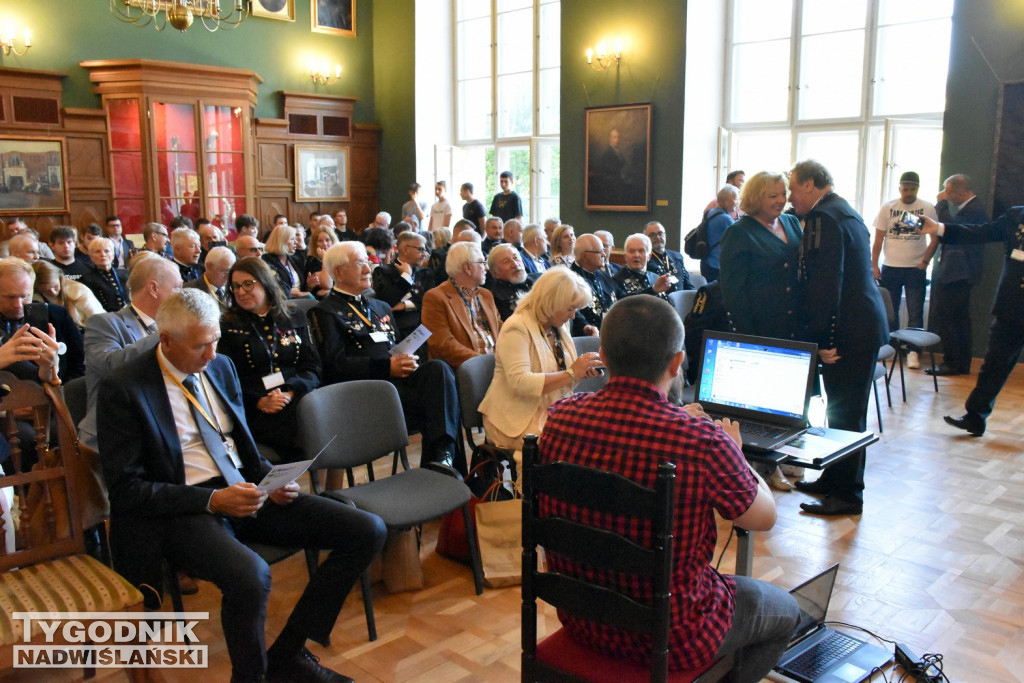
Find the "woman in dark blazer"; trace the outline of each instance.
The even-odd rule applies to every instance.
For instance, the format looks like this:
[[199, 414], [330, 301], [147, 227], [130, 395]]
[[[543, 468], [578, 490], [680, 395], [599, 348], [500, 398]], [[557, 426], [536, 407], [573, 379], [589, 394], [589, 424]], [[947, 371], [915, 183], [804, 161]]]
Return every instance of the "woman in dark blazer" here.
[[306, 284], [305, 256], [297, 251], [299, 243], [297, 228], [286, 225], [279, 225], [273, 229], [267, 239], [265, 252], [262, 258], [273, 271], [281, 287], [287, 298], [293, 298], [305, 296]]
[[310, 339], [305, 315], [301, 311], [289, 312], [284, 295], [271, 269], [260, 259], [250, 257], [236, 261], [229, 275], [230, 291], [229, 308], [222, 318], [218, 352], [234, 360], [242, 389], [244, 409], [249, 427], [256, 441], [271, 447], [286, 461], [299, 460], [303, 455], [297, 420], [297, 406], [302, 397], [320, 386], [320, 361], [316, 350]]
[[[729, 313], [733, 331], [742, 334], [793, 340], [800, 339], [802, 329], [798, 293], [799, 254], [802, 231], [799, 221], [794, 215], [783, 214], [787, 201], [785, 177], [780, 174], [762, 171], [747, 180], [742, 190], [740, 206], [745, 215], [727, 228], [721, 240], [719, 281], [725, 306]], [[776, 466], [768, 477], [772, 487], [781, 490], [792, 490], [792, 485]]]

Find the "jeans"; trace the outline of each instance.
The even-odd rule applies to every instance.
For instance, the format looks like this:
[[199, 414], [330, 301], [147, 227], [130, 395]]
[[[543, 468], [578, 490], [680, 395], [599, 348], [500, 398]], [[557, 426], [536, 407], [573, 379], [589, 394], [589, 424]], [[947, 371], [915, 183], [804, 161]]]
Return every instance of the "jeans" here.
[[718, 650], [717, 656], [734, 655], [735, 665], [723, 680], [732, 683], [757, 683], [776, 665], [788, 646], [794, 631], [800, 620], [800, 609], [795, 599], [786, 591], [772, 584], [748, 577], [733, 576], [736, 584], [735, 605], [732, 626]]
[[[897, 267], [883, 266], [881, 270], [880, 285], [889, 291], [898, 325], [902, 293], [905, 291], [907, 300], [908, 322], [909, 327], [923, 328], [923, 316], [925, 293], [927, 284], [926, 270], [915, 267]], [[919, 348], [910, 345], [908, 350], [918, 352]]]

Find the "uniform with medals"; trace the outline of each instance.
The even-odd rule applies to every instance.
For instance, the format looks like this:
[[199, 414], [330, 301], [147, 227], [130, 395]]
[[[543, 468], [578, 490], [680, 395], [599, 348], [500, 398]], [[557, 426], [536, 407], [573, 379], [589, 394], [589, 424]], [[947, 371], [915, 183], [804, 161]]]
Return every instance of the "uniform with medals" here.
[[533, 274], [528, 276], [523, 282], [517, 284], [506, 280], [493, 279], [489, 277], [485, 287], [490, 290], [494, 298], [495, 304], [502, 321], [507, 320], [513, 313], [518, 303], [532, 287], [533, 283], [539, 275]]
[[94, 293], [106, 312], [114, 312], [120, 310], [130, 301], [124, 281], [115, 268], [110, 268], [106, 270], [102, 270], [91, 264], [79, 280], [83, 284], [87, 286]]
[[[422, 361], [416, 370], [406, 377], [392, 377], [390, 352], [396, 341], [396, 331], [392, 320], [390, 306], [385, 302], [343, 292], [335, 287], [309, 314], [312, 337], [319, 350], [323, 372], [323, 379], [326, 384], [361, 379], [389, 380], [398, 391], [409, 428], [422, 431], [425, 457], [421, 462], [437, 460], [453, 453], [455, 441], [459, 434], [459, 409], [454, 376], [448, 365], [438, 360]], [[456, 468], [463, 472], [465, 463], [455, 462]]]
[[372, 285], [377, 298], [389, 304], [392, 308], [402, 301], [406, 302], [407, 309], [393, 312], [399, 341], [416, 329], [420, 324], [423, 295], [435, 285], [434, 272], [428, 267], [412, 268], [411, 280], [403, 276], [402, 271], [393, 264], [385, 264], [372, 271]]
[[695, 289], [689, 277], [682, 254], [678, 252], [666, 249], [662, 254], [652, 251], [647, 266], [647, 271], [657, 277], [667, 273], [675, 277], [677, 281], [672, 283], [667, 293]]
[[[235, 364], [242, 390], [243, 403], [248, 424], [255, 440], [271, 447], [286, 461], [300, 460], [303, 454], [297, 419], [297, 408], [301, 397], [320, 386], [320, 363], [316, 349], [311, 341], [305, 317], [301, 312], [295, 312], [289, 321], [276, 321], [271, 313], [261, 316], [238, 308], [224, 315], [221, 324], [221, 336], [217, 352], [231, 358]], [[257, 408], [257, 402], [274, 389], [294, 392], [294, 398], [277, 413], [266, 413]]]
[[577, 261], [571, 266], [571, 270], [581, 276], [591, 288], [593, 295], [591, 302], [586, 306], [580, 309], [579, 313], [584, 317], [589, 325], [599, 328], [604, 316], [616, 300], [616, 283], [602, 270], [598, 270], [592, 273], [582, 268]]
[[650, 294], [667, 300], [667, 292], [661, 293], [655, 291], [654, 286], [658, 276], [647, 270], [638, 272], [624, 266], [611, 278], [616, 286], [616, 295], [618, 299], [638, 294]]

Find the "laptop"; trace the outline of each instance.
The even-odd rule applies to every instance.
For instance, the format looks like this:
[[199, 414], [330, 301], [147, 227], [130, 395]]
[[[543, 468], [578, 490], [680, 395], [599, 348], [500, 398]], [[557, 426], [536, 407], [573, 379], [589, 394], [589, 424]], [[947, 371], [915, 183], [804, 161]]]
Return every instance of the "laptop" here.
[[727, 418], [739, 421], [744, 448], [762, 451], [772, 451], [805, 432], [807, 428], [807, 411], [817, 363], [817, 348], [816, 344], [706, 330], [702, 341], [703, 350], [694, 397], [709, 415], [716, 419]]
[[832, 595], [839, 566], [835, 564], [820, 574], [790, 591], [801, 607], [801, 621], [794, 632], [790, 645], [774, 670], [784, 676], [783, 680], [794, 680], [803, 683], [860, 683], [870, 677], [872, 671], [885, 665], [895, 658], [893, 653], [824, 625], [828, 606]]

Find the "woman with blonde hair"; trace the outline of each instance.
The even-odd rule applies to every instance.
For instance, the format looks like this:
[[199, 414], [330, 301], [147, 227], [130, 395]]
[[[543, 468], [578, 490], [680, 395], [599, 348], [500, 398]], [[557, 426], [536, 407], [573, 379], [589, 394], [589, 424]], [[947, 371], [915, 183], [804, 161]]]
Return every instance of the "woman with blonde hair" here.
[[553, 267], [540, 276], [532, 288], [519, 302], [514, 313], [502, 325], [495, 349], [496, 366], [492, 382], [480, 406], [487, 439], [500, 448], [521, 450], [524, 435], [528, 433], [540, 434], [547, 417], [548, 408], [556, 401], [571, 394], [576, 383], [584, 378], [598, 376], [601, 362], [597, 353], [586, 353], [578, 357], [570, 332], [570, 323], [578, 309], [589, 304], [593, 294], [584, 280], [565, 267]]
[[571, 266], [574, 261], [573, 251], [576, 239], [573, 226], [566, 224], [560, 224], [552, 231], [550, 244], [551, 262], [554, 265], [560, 265]]
[[306, 269], [301, 256], [296, 253], [299, 245], [296, 228], [285, 224], [274, 227], [267, 239], [265, 252], [262, 257], [274, 272], [283, 290], [289, 298], [300, 297], [304, 295]]
[[65, 307], [78, 329], [83, 329], [90, 316], [105, 312], [104, 308], [89, 288], [73, 280], [65, 279], [60, 269], [47, 261], [39, 260], [31, 264], [35, 274], [34, 295], [33, 300]]

